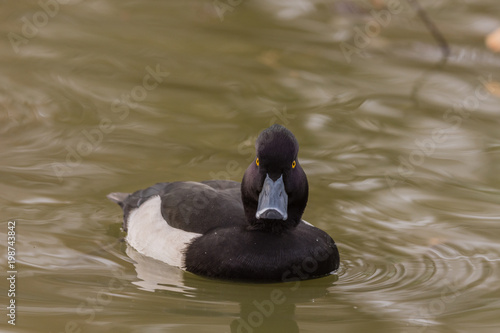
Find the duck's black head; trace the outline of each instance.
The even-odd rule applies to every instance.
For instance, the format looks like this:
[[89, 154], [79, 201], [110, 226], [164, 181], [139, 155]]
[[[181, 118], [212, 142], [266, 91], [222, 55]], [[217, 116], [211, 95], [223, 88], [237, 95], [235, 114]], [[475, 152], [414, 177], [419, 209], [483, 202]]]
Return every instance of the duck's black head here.
[[306, 176], [299, 163], [297, 156], [299, 147], [296, 139], [290, 131], [281, 125], [274, 125], [261, 132], [256, 142], [256, 158], [247, 169], [242, 180], [242, 198], [246, 216], [251, 228], [266, 230], [279, 233], [296, 226], [300, 222], [307, 203], [308, 195], [308, 185]]

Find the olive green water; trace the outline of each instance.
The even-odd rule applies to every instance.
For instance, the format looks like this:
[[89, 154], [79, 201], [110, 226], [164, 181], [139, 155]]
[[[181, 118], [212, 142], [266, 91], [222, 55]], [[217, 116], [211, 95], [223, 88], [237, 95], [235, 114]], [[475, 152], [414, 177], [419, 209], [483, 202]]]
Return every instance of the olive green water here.
[[[7, 247], [8, 221], [15, 221], [16, 297], [8, 297], [8, 281], [1, 282], [1, 332], [487, 332], [500, 331], [500, 96], [500, 56], [484, 47], [484, 37], [500, 25], [498, 0], [421, 2], [450, 44], [450, 57], [441, 67], [442, 51], [406, 1], [392, 1], [391, 11], [360, 1], [62, 1], [2, 2], [0, 30], [0, 204], [2, 271], [7, 277]], [[244, 170], [253, 158], [253, 142], [260, 131], [276, 121], [292, 130], [302, 146], [298, 157], [309, 178], [310, 196], [304, 219], [328, 232], [338, 243], [342, 265], [336, 275], [311, 281], [265, 285], [231, 283], [204, 279], [141, 256], [122, 241], [120, 208], [105, 198], [107, 192], [139, 190], [160, 181], [226, 179], [240, 180]], [[5, 313], [11, 299], [16, 300], [16, 326], [11, 326]]]

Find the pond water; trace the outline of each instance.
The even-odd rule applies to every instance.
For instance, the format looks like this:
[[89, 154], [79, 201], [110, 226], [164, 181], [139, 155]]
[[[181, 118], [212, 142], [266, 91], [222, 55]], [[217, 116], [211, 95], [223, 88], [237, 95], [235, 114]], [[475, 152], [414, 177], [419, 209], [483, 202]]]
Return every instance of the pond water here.
[[[15, 327], [4, 314], [0, 327], [2, 332], [472, 332], [498, 332], [500, 328], [500, 66], [500, 55], [485, 47], [485, 37], [500, 26], [498, 0], [420, 2], [449, 45], [449, 57], [407, 1], [239, 1], [225, 0], [153, 1], [41, 0], [4, 3], [1, 22], [0, 57], [0, 162], [1, 238], [7, 240], [11, 220], [15, 222], [15, 266], [7, 266], [7, 246], [1, 246], [5, 275], [15, 274], [15, 296], [8, 296], [9, 285], [4, 278], [1, 300], [3, 310], [15, 299]], [[300, 144], [299, 159], [309, 178], [310, 196], [304, 219], [328, 232], [338, 242], [342, 267], [330, 277], [296, 283], [244, 284], [205, 279], [141, 256], [122, 241], [121, 210], [104, 196], [111, 191], [130, 192], [162, 181], [224, 179], [240, 180], [244, 170], [253, 159], [253, 143], [260, 130], [277, 121], [294, 132]]]

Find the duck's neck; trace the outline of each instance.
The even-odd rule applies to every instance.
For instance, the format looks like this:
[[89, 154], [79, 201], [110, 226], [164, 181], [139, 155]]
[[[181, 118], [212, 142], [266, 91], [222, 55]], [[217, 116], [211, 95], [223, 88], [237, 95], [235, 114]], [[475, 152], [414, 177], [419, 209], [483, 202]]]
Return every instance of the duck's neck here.
[[296, 222], [296, 223], [289, 220], [279, 220], [261, 219], [256, 221], [248, 226], [248, 230], [258, 230], [272, 233], [277, 234], [281, 234], [294, 229], [300, 221]]

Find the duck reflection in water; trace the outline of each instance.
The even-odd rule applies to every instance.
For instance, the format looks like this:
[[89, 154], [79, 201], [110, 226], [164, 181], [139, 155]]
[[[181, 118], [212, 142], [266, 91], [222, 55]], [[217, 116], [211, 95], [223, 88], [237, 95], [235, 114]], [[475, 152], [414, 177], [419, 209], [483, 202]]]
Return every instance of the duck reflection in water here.
[[[138, 280], [132, 283], [141, 289], [165, 294], [172, 299], [168, 304], [182, 305], [183, 309], [189, 311], [190, 306], [201, 316], [199, 306], [205, 302], [212, 305], [206, 315], [208, 317], [214, 317], [214, 310], [221, 309], [215, 316], [220, 317], [228, 316], [228, 304], [239, 304], [239, 308], [235, 318], [228, 321], [231, 333], [286, 332], [300, 332], [296, 320], [296, 304], [307, 304], [324, 297], [329, 293], [328, 288], [332, 287], [338, 278], [335, 274], [324, 278], [307, 281], [297, 280], [284, 283], [262, 284], [251, 284], [238, 282], [220, 281], [209, 279], [201, 278], [188, 272], [184, 272], [174, 267], [160, 263], [153, 259], [140, 254], [128, 245], [125, 253], [133, 260]], [[186, 304], [186, 294], [189, 298]], [[173, 309], [166, 312], [176, 312]], [[189, 302], [194, 299], [194, 303]]]

